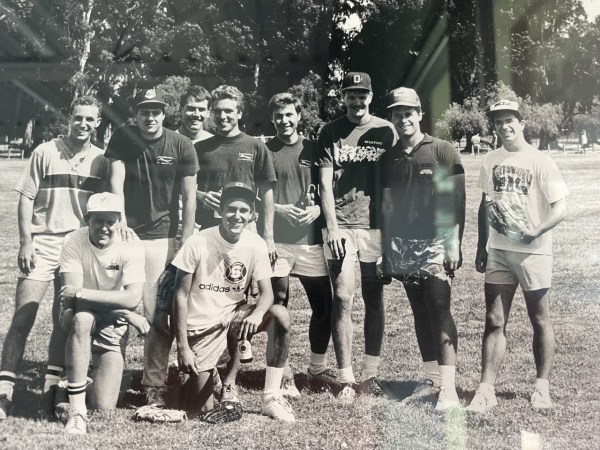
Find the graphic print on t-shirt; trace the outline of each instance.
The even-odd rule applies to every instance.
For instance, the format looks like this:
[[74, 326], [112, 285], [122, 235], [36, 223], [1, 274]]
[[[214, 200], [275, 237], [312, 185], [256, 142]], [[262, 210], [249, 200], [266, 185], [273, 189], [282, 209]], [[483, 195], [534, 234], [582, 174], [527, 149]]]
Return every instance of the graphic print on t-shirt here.
[[524, 168], [507, 165], [497, 165], [492, 167], [492, 178], [494, 193], [494, 199], [501, 211], [506, 210], [510, 211], [511, 217], [518, 222], [522, 229], [529, 229], [526, 212], [527, 210], [528, 197], [531, 187], [533, 179], [533, 175], [530, 170]]
[[334, 143], [334, 157], [337, 164], [344, 162], [378, 161], [381, 156], [385, 151], [383, 142], [365, 140], [361, 145], [355, 146], [351, 146], [345, 143], [340, 147], [338, 143]]

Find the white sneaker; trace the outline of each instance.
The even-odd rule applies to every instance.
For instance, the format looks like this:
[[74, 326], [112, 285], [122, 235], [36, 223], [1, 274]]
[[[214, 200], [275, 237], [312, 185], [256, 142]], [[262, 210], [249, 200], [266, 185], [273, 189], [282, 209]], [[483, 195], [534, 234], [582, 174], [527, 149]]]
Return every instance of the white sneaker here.
[[432, 403], [436, 398], [440, 392], [440, 388], [433, 385], [433, 381], [427, 379], [418, 382], [411, 395], [402, 400], [402, 404], [408, 404], [424, 402], [430, 399]]
[[438, 396], [438, 400], [436, 405], [435, 410], [440, 411], [445, 411], [451, 408], [457, 407], [461, 406], [458, 396], [454, 388], [448, 388], [442, 385]]
[[356, 393], [352, 385], [352, 383], [347, 383], [343, 384], [342, 390], [338, 393], [337, 398], [339, 402], [345, 404], [349, 404], [353, 403]]
[[284, 397], [291, 398], [296, 398], [301, 397], [301, 394], [297, 387], [293, 378], [289, 377], [285, 377], [282, 379], [281, 392]]
[[74, 408], [70, 408], [68, 416], [68, 419], [64, 429], [64, 433], [71, 434], [83, 435], [87, 433], [87, 419], [86, 415]]
[[485, 413], [498, 404], [495, 394], [492, 392], [487, 392], [478, 388], [470, 404], [466, 409], [468, 412], [481, 413]]
[[281, 396], [278, 397], [274, 397], [265, 401], [263, 398], [262, 408], [262, 413], [269, 416], [274, 419], [285, 422], [295, 422], [295, 417], [294, 413], [289, 403]]
[[548, 410], [552, 408], [552, 402], [550, 398], [549, 392], [546, 390], [542, 390], [536, 387], [531, 397], [530, 401], [532, 406], [534, 410]]

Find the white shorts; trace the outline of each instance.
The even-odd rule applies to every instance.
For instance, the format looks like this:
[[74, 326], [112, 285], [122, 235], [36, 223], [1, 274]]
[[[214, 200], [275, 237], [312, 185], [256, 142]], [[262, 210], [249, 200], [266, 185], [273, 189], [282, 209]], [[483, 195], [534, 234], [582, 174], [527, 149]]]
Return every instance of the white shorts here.
[[20, 273], [19, 278], [28, 279], [45, 282], [54, 280], [57, 271], [60, 265], [60, 256], [66, 234], [39, 234], [33, 235], [32, 244], [36, 259], [35, 262], [35, 267], [31, 270], [29, 274]]
[[[365, 263], [375, 263], [382, 256], [381, 237], [381, 233], [379, 229], [360, 229], [340, 228], [341, 236], [346, 239], [345, 244], [346, 255], [345, 259], [358, 260]], [[326, 242], [327, 231], [325, 227], [322, 231], [324, 243], [323, 247], [325, 256], [328, 261], [334, 259], [330, 249]]]
[[285, 277], [289, 275], [304, 277], [315, 277], [328, 276], [327, 262], [321, 245], [308, 245], [294, 244], [276, 243], [277, 256], [278, 256], [273, 272], [273, 277]]
[[523, 291], [533, 291], [541, 289], [547, 289], [551, 287], [552, 267], [553, 260], [552, 255], [531, 254], [527, 253], [495, 249], [489, 249], [485, 277], [485, 282], [491, 284], [520, 284]]

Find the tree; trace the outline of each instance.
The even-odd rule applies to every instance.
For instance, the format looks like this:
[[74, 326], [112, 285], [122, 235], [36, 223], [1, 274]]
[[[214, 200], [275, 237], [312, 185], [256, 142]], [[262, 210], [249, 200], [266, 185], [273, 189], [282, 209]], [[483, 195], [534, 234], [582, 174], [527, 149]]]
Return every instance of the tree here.
[[484, 134], [488, 132], [488, 120], [484, 112], [479, 106], [479, 96], [466, 98], [461, 105], [453, 102], [443, 114], [439, 121], [435, 124], [436, 132], [440, 137], [456, 141], [460, 141], [463, 137], [467, 137], [467, 143], [466, 150], [470, 150], [470, 140], [471, 136], [477, 133]]
[[299, 130], [303, 132], [308, 136], [314, 136], [325, 123], [321, 118], [321, 110], [323, 102], [323, 95], [324, 83], [320, 76], [310, 71], [309, 74], [305, 77], [297, 84], [289, 88], [288, 91], [300, 100], [303, 106], [302, 111], [302, 116], [299, 125]]

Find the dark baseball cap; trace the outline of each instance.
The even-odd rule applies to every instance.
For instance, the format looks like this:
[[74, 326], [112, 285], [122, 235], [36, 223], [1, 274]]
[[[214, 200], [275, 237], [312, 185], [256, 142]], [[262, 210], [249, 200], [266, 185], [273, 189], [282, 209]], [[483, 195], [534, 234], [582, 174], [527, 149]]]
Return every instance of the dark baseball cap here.
[[372, 87], [371, 80], [370, 76], [366, 73], [360, 72], [349, 72], [344, 76], [342, 84], [342, 91], [353, 89], [361, 89], [365, 90], [372, 91]]
[[418, 95], [414, 89], [404, 87], [400, 87], [391, 91], [388, 95], [388, 104], [387, 108], [392, 108], [398, 106], [406, 106], [418, 108], [421, 108], [421, 103]]
[[141, 89], [135, 97], [134, 103], [136, 108], [139, 108], [144, 105], [148, 105], [152, 104], [161, 105], [164, 109], [167, 105], [164, 92], [160, 89], [153, 88], [151, 89]]
[[490, 107], [486, 114], [490, 120], [494, 120], [496, 113], [501, 112], [510, 112], [514, 114], [522, 121], [522, 116], [519, 110], [519, 105], [517, 101], [509, 100], [505, 99], [501, 99], [490, 106]]
[[232, 198], [241, 198], [247, 201], [253, 207], [257, 199], [256, 192], [248, 185], [244, 183], [240, 182], [232, 182], [224, 186], [221, 193], [221, 198], [220, 200], [221, 206], [225, 206], [226, 201]]

